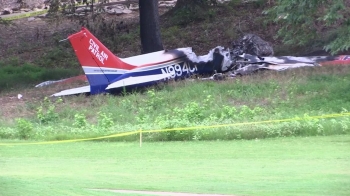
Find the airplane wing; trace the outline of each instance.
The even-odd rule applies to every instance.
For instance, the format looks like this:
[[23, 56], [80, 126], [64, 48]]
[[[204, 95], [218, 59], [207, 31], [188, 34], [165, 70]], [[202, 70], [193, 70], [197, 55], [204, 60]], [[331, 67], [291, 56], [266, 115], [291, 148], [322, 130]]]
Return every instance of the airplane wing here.
[[153, 75], [139, 76], [132, 77], [132, 76], [115, 82], [107, 86], [107, 90], [109, 89], [118, 88], [122, 87], [127, 86], [144, 83], [150, 82], [157, 81], [167, 78], [168, 78], [172, 75], [170, 74], [157, 74]]
[[312, 67], [317, 66], [317, 64], [307, 63], [297, 63], [293, 64], [281, 64], [273, 65], [269, 65], [266, 67], [260, 67], [263, 69], [267, 69], [271, 70], [280, 71], [288, 69], [303, 67]]
[[70, 89], [61, 91], [61, 92], [56, 93], [50, 96], [56, 96], [54, 97], [62, 96], [71, 95], [85, 93], [89, 93], [90, 91], [90, 86], [88, 85], [89, 86], [85, 86], [77, 88]]

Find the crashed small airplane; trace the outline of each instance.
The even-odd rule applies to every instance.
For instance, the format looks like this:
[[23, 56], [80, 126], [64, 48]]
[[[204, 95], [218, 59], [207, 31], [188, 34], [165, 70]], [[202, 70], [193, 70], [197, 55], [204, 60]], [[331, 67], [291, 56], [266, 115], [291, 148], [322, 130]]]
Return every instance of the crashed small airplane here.
[[[212, 50], [210, 54], [198, 57], [193, 53], [191, 48], [180, 48], [172, 50], [165, 50], [127, 58], [119, 58], [110, 51], [94, 36], [86, 28], [82, 28], [80, 32], [70, 35], [68, 38], [72, 46], [89, 82], [88, 86], [66, 90], [52, 95], [59, 96], [87, 93], [93, 94], [113, 92], [115, 90], [120, 90], [126, 87], [130, 88], [137, 87], [142, 87], [152, 85], [162, 81], [187, 77], [197, 73], [203, 74], [208, 73], [212, 73], [213, 67], [209, 67], [206, 62], [209, 62], [213, 65], [220, 64], [220, 71], [224, 71], [229, 70], [229, 66], [233, 63], [229, 57], [229, 50], [225, 51], [223, 47], [218, 47]], [[192, 59], [192, 61], [187, 60], [189, 55]], [[228, 54], [225, 57], [220, 54]], [[218, 55], [213, 54], [214, 52]]]
[[[67, 38], [70, 42], [83, 69], [90, 85], [82, 87], [65, 90], [54, 94], [51, 96], [61, 96], [85, 93], [93, 94], [117, 92], [126, 89], [131, 89], [153, 85], [159, 82], [174, 79], [186, 78], [195, 74], [204, 75], [222, 73], [228, 72], [230, 77], [234, 77], [238, 75], [245, 75], [261, 69], [281, 71], [286, 69], [307, 66], [317, 66], [327, 64], [350, 64], [350, 56], [340, 56], [336, 57], [330, 56], [300, 57], [287, 56], [279, 57], [261, 57], [244, 53], [244, 51], [238, 52], [234, 49], [232, 50], [219, 46], [209, 51], [208, 55], [197, 56], [190, 47], [170, 50], [166, 50], [125, 58], [119, 58], [106, 48], [93, 34], [83, 27], [79, 32], [71, 35]], [[36, 86], [42, 86], [46, 83], [54, 83], [57, 81], [48, 81]]]

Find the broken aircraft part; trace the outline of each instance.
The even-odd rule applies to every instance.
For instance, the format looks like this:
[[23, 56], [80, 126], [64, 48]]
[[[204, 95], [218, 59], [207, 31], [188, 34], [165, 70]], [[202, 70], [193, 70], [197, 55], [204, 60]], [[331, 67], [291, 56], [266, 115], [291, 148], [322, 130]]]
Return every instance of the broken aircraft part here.
[[257, 56], [273, 56], [274, 52], [273, 48], [270, 43], [267, 42], [257, 35], [251, 33], [247, 34], [246, 34], [241, 38], [237, 40], [232, 43], [232, 50], [235, 55], [240, 55], [244, 53], [245, 53]]

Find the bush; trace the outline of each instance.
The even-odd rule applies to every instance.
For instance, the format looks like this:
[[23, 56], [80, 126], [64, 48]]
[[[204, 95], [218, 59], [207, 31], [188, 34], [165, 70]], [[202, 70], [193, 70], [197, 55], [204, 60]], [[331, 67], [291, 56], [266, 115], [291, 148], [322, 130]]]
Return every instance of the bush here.
[[20, 119], [16, 119], [16, 124], [18, 132], [19, 138], [22, 139], [29, 139], [29, 138], [33, 132], [33, 124], [27, 120], [19, 118]]

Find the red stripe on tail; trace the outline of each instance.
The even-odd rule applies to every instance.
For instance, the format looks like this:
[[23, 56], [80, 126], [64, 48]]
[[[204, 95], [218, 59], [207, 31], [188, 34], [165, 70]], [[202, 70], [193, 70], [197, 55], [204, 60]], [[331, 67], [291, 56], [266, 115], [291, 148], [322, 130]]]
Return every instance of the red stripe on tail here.
[[74, 50], [79, 61], [82, 66], [88, 66], [95, 67], [93, 66], [112, 68], [124, 69], [129, 70], [135, 68], [135, 66], [130, 65], [124, 62], [116, 56], [101, 43], [96, 37], [92, 35], [92, 33], [83, 27], [80, 32], [74, 34], [69, 36], [68, 38], [70, 41]]

